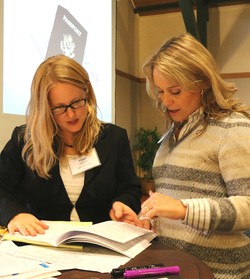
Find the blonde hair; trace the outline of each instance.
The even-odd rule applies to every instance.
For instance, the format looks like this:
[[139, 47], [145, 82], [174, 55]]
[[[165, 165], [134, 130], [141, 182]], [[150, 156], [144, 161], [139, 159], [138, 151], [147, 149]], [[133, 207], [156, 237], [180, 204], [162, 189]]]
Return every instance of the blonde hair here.
[[79, 155], [85, 154], [92, 149], [96, 141], [101, 127], [101, 123], [97, 116], [97, 104], [95, 95], [86, 70], [78, 63], [74, 60], [63, 55], [58, 55], [49, 58], [40, 64], [34, 75], [31, 87], [31, 96], [27, 110], [26, 117], [26, 128], [24, 132], [24, 146], [22, 152], [22, 157], [30, 168], [38, 173], [38, 175], [47, 179], [50, 177], [50, 171], [56, 163], [59, 158], [64, 156], [64, 149], [65, 145], [60, 130], [53, 117], [49, 103], [49, 92], [56, 83], [69, 83], [82, 89], [86, 92], [87, 104], [86, 102], [88, 113], [85, 122], [80, 131], [77, 132], [74, 143], [74, 147]]
[[[208, 119], [211, 117], [217, 119], [225, 117], [234, 111], [242, 113], [249, 116], [247, 112], [249, 108], [241, 103], [232, 96], [238, 91], [234, 84], [224, 81], [220, 75], [218, 67], [211, 53], [197, 40], [191, 34], [184, 34], [178, 37], [174, 37], [163, 44], [157, 52], [144, 63], [143, 70], [146, 76], [146, 89], [149, 96], [154, 100], [156, 105], [160, 110], [164, 110], [156, 92], [153, 77], [153, 70], [156, 69], [162, 73], [168, 79], [175, 82], [183, 88], [190, 90], [200, 90], [202, 93], [202, 105], [204, 112], [204, 127], [206, 127], [208, 123]], [[167, 128], [171, 125], [172, 121], [168, 113], [169, 112], [163, 112], [167, 121]]]

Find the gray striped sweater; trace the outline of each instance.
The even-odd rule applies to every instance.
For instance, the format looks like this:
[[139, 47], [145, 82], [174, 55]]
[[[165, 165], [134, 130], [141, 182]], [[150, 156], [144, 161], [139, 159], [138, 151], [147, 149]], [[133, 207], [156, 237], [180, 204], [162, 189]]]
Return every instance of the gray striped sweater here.
[[212, 270], [216, 279], [250, 279], [250, 239], [243, 232], [250, 229], [250, 119], [238, 113], [234, 113], [222, 120], [215, 120], [211, 119], [205, 132], [197, 137], [201, 128], [199, 121], [203, 115], [201, 108], [189, 117], [188, 121], [182, 128], [177, 142], [174, 137], [174, 132], [172, 128], [163, 139], [155, 158], [153, 170], [156, 187], [156, 191], [180, 200], [188, 207], [185, 219], [177, 221], [164, 218], [158, 218], [155, 223], [158, 236], [161, 241], [173, 247], [182, 249], [202, 259]]

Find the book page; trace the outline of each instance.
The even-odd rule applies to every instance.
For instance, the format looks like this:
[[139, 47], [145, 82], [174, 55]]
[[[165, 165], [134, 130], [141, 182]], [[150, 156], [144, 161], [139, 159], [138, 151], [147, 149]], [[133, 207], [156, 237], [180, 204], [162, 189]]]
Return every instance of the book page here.
[[92, 225], [92, 222], [84, 222], [62, 221], [43, 221], [49, 226], [49, 230], [45, 230], [45, 234], [39, 234], [36, 236], [24, 236], [17, 232], [16, 231], [14, 235], [8, 234], [4, 234], [2, 238], [2, 240], [9, 240], [22, 242], [31, 244], [46, 245], [58, 246], [58, 239], [62, 234], [70, 232], [73, 230], [82, 231], [83, 229], [84, 228]]
[[[84, 229], [84, 233], [83, 234], [79, 234], [79, 236], [83, 236], [87, 232], [109, 239], [122, 243], [124, 243], [136, 238], [137, 237], [148, 234], [152, 234], [152, 231], [122, 222], [111, 221], [108, 221], [99, 223]], [[72, 236], [75, 234], [73, 233], [70, 235]], [[87, 236], [90, 237], [92, 236]]]

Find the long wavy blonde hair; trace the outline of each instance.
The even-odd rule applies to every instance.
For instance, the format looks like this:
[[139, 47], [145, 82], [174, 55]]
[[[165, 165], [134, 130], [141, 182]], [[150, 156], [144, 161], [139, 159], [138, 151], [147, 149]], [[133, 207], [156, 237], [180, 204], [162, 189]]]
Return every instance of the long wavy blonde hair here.
[[204, 112], [204, 130], [208, 123], [208, 119], [212, 118], [216, 119], [223, 118], [233, 112], [240, 112], [249, 116], [248, 112], [249, 108], [241, 103], [235, 98], [232, 96], [238, 91], [234, 84], [224, 81], [221, 76], [217, 65], [211, 53], [197, 40], [191, 35], [187, 33], [177, 37], [173, 37], [162, 45], [159, 50], [148, 59], [143, 66], [143, 70], [146, 76], [146, 89], [148, 94], [154, 101], [156, 105], [164, 114], [166, 118], [166, 125], [168, 129], [173, 122], [168, 113], [162, 105], [158, 97], [158, 93], [156, 91], [153, 76], [154, 69], [156, 69], [162, 73], [166, 78], [174, 82], [184, 88], [190, 90], [199, 90], [203, 93], [201, 101]]
[[49, 58], [40, 64], [34, 75], [31, 87], [31, 96], [27, 110], [26, 117], [26, 128], [24, 131], [24, 146], [22, 152], [22, 157], [30, 168], [38, 173], [38, 175], [47, 179], [50, 177], [50, 172], [60, 158], [64, 156], [64, 150], [65, 146], [60, 129], [57, 125], [51, 112], [49, 101], [49, 92], [56, 83], [69, 83], [82, 89], [86, 92], [88, 114], [84, 124], [81, 129], [75, 136], [74, 147], [79, 155], [84, 154], [91, 150], [97, 139], [101, 126], [101, 122], [97, 117], [97, 104], [95, 95], [86, 70], [78, 63], [74, 60], [63, 55], [58, 55]]

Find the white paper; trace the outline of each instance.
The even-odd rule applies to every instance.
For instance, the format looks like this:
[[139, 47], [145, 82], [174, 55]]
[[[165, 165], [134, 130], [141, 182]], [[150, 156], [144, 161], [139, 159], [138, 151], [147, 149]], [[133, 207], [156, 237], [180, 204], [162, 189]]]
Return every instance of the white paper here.
[[[84, 248], [83, 252], [77, 251], [70, 251], [59, 248], [45, 247], [42, 246], [28, 245], [18, 247], [18, 250], [12, 251], [13, 258], [20, 258], [33, 259], [40, 260], [47, 263], [51, 267], [55, 269], [60, 270], [76, 269], [94, 271], [103, 273], [110, 272], [113, 268], [117, 268], [121, 265], [126, 264], [130, 259], [130, 258], [119, 254], [104, 248], [98, 247], [97, 246], [89, 247]], [[98, 265], [96, 264], [98, 261]]]
[[45, 263], [41, 262], [41, 260], [37, 260], [24, 258], [13, 257], [10, 253], [15, 253], [19, 248], [13, 242], [9, 241], [5, 241], [0, 244], [0, 279], [7, 279], [15, 277], [15, 279], [27, 279], [32, 278], [41, 279], [60, 275], [61, 273], [57, 271], [54, 267], [50, 266]]

